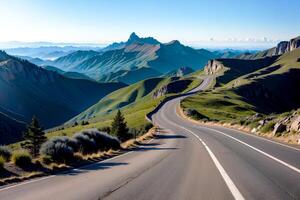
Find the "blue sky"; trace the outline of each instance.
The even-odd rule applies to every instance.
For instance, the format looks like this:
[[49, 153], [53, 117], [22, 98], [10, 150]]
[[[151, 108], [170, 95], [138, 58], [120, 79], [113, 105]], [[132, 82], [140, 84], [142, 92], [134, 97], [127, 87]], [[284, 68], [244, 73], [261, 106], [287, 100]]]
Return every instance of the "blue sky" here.
[[253, 42], [253, 40], [284, 40], [300, 35], [300, 28], [299, 24], [300, 14], [299, 10], [300, 0], [292, 0], [286, 1], [276, 0], [165, 0], [45, 0], [0, 0], [0, 41], [23, 41], [80, 42], [107, 43], [114, 41], [126, 40], [129, 34], [134, 31], [141, 36], [152, 36], [164, 42], [177, 39], [189, 44], [205, 43], [211, 41], [210, 43], [223, 43], [229, 41]]

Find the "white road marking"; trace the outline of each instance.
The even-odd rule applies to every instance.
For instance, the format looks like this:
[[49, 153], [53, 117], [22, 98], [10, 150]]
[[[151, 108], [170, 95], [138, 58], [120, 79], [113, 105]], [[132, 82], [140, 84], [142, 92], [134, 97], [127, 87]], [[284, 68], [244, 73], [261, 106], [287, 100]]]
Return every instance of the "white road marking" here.
[[279, 142], [274, 141], [266, 138], [260, 137], [256, 135], [252, 134], [248, 134], [242, 131], [230, 128], [227, 128], [232, 130], [238, 132], [242, 134], [246, 134], [253, 137], [266, 141], [270, 142], [271, 143], [277, 144], [281, 146], [282, 146], [298, 151], [300, 151], [300, 149], [295, 147], [290, 146], [285, 144], [283, 144]]
[[202, 139], [197, 135], [188, 129], [177, 124], [167, 119], [163, 111], [162, 113], [162, 118], [163, 118], [167, 121], [173, 124], [173, 125], [185, 130], [190, 133], [195, 137], [202, 143], [212, 159], [215, 165], [220, 173], [226, 184], [233, 196], [236, 200], [244, 200], [244, 198], [243, 196], [235, 185], [234, 183], [229, 176], [216, 157], [210, 149]]
[[299, 169], [296, 167], [292, 166], [292, 165], [285, 162], [265, 152], [244, 142], [231, 136], [226, 134], [226, 133], [220, 131], [205, 127], [201, 126], [201, 128], [203, 128], [213, 131], [217, 132], [236, 141], [256, 151], [266, 156], [271, 159], [272, 159], [289, 168], [300, 174], [300, 169]]
[[[57, 176], [59, 175], [49, 175], [51, 176], [42, 177], [44, 178], [35, 179], [28, 181], [24, 181], [26, 182], [19, 183], [9, 186], [2, 188], [0, 188], [0, 191], [2, 191], [13, 188], [24, 185], [40, 181], [47, 179], [49, 179]], [[103, 160], [99, 162], [94, 163], [80, 167], [68, 170], [65, 172], [61, 172], [64, 173], [73, 171], [77, 171], [83, 168], [90, 167], [94, 165], [96, 165], [100, 163], [110, 161], [124, 156], [130, 154], [134, 152], [135, 151], [130, 151], [128, 152], [123, 154], [107, 159]], [[147, 141], [147, 143], [148, 143], [152, 142], [155, 138], [150, 139], [152, 140]]]

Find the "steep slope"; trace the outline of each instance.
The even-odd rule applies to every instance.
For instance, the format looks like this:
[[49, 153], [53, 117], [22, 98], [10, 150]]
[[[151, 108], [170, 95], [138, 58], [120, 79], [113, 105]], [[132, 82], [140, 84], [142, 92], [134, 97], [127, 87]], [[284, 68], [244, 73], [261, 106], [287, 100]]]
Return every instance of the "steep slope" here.
[[272, 64], [277, 60], [278, 56], [272, 56], [274, 57], [269, 57], [258, 59], [251, 60], [241, 59], [222, 59], [210, 60], [206, 66], [205, 65], [204, 72], [208, 75], [218, 75], [217, 79], [217, 83], [218, 85], [227, 83], [234, 79], [235, 79], [243, 75], [248, 74], [257, 70], [268, 66]]
[[116, 83], [99, 83], [87, 80], [67, 78], [55, 72], [46, 70], [26, 61], [18, 59], [1, 52], [0, 55], [0, 91], [6, 91], [0, 94], [0, 103], [2, 112], [10, 116], [11, 112], [16, 115], [13, 117], [21, 121], [28, 122], [34, 114], [41, 120], [44, 127], [51, 127], [64, 122], [87, 108], [109, 93], [124, 86], [124, 84]]
[[94, 80], [87, 76], [81, 73], [75, 72], [66, 72], [56, 67], [50, 66], [46, 65], [48, 66], [43, 66], [41, 67], [47, 70], [56, 72], [66, 77], [76, 79], [84, 79], [94, 81]]
[[146, 67], [143, 67], [141, 68], [129, 70], [122, 70], [118, 71], [115, 73], [111, 73], [99, 80], [100, 81], [108, 82], [112, 81], [116, 81], [121, 82], [128, 84], [132, 84], [145, 79], [149, 78], [162, 76], [162, 74], [150, 68]]
[[65, 71], [70, 71], [73, 67], [94, 56], [100, 54], [100, 52], [94, 51], [93, 50], [85, 51], [79, 50], [62, 57], [60, 57], [52, 62], [51, 64], [54, 66], [59, 68]]
[[[217, 87], [212, 91], [199, 94], [193, 97], [189, 97], [182, 102], [182, 107], [186, 109], [196, 109], [205, 119], [229, 122], [237, 122], [255, 114], [257, 112], [264, 114], [279, 113], [287, 112], [300, 107], [300, 92], [299, 88], [300, 82], [300, 49], [298, 48], [278, 56], [268, 57], [256, 60], [230, 60], [226, 62], [219, 62], [219, 65], [207, 65], [212, 66], [210, 69], [206, 68], [206, 74], [212, 74], [217, 76]], [[261, 62], [261, 67], [258, 66]]]
[[77, 116], [70, 121], [72, 122], [86, 120], [90, 118], [107, 114], [114, 110], [119, 109], [134, 102], [141, 100], [144, 97], [150, 94], [159, 84], [165, 80], [164, 78], [154, 78], [150, 79], [144, 80], [124, 88], [122, 88], [110, 94], [88, 109]]
[[175, 94], [179, 94], [183, 92], [191, 89], [198, 86], [202, 81], [197, 78], [191, 77], [187, 78], [172, 77], [170, 78], [153, 78], [144, 80], [124, 88], [122, 88], [110, 94], [91, 107], [74, 118], [67, 123], [72, 124], [76, 121], [88, 120], [92, 123], [99, 123], [110, 120], [114, 117], [115, 114], [118, 109], [122, 110], [128, 123], [133, 127], [137, 127], [142, 125], [146, 123], [145, 115], [154, 109], [163, 99], [167, 97]]
[[190, 74], [194, 72], [194, 70], [188, 67], [180, 67], [179, 69], [170, 71], [163, 75], [165, 77], [180, 77]]
[[0, 112], [0, 145], [12, 143], [17, 141], [21, 139], [22, 137], [22, 133], [25, 129], [25, 125], [24, 123], [11, 118], [4, 114]]

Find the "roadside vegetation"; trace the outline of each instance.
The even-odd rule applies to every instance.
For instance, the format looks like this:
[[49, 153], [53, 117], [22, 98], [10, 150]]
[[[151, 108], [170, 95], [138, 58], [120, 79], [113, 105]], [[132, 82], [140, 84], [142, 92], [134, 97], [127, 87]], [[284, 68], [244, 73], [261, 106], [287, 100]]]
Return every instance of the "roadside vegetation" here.
[[[55, 172], [101, 160], [113, 156], [118, 155], [131, 148], [135, 148], [138, 143], [154, 136], [154, 131], [149, 131], [153, 126], [149, 123], [139, 129], [128, 128], [127, 123], [121, 111], [118, 111], [113, 120], [110, 126], [104, 127], [101, 129], [92, 128], [88, 129], [84, 129], [70, 136], [61, 136], [49, 137], [47, 138], [40, 125], [38, 119], [34, 117], [24, 133], [24, 141], [16, 145], [12, 145], [13, 149], [8, 146], [0, 146], [0, 185], [12, 182], [25, 180], [31, 177], [33, 177], [50, 174]], [[145, 136], [141, 136], [148, 132]]]

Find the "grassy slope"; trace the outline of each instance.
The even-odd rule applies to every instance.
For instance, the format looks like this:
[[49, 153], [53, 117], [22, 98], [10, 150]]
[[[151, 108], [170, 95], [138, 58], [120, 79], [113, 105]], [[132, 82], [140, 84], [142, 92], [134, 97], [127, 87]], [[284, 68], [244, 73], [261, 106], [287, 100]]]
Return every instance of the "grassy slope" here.
[[[255, 70], [248, 74], [243, 75], [235, 79], [235, 75], [231, 77], [233, 80], [227, 75], [226, 80], [227, 84], [217, 88], [212, 92], [206, 92], [198, 94], [192, 97], [186, 98], [181, 104], [183, 108], [194, 108], [200, 113], [212, 120], [228, 121], [237, 120], [247, 116], [252, 115], [257, 111], [262, 110], [262, 107], [269, 107], [273, 110], [272, 104], [276, 105], [275, 109], [279, 107], [284, 108], [277, 103], [292, 105], [295, 108], [300, 105], [295, 103], [297, 103], [299, 99], [298, 89], [300, 82], [299, 76], [300, 64], [299, 60], [300, 56], [300, 49], [297, 49], [283, 55], [268, 66], [263, 66], [263, 68]], [[255, 86], [263, 85], [269, 93], [273, 95], [274, 99], [270, 98], [265, 99], [261, 98], [246, 98], [245, 94], [245, 90], [256, 89]], [[262, 100], [260, 102], [254, 101], [256, 99]], [[285, 111], [287, 111], [292, 108], [287, 107]]]
[[[139, 82], [135, 84], [119, 90], [114, 92], [106, 97], [101, 101], [86, 111], [82, 116], [86, 114], [89, 115], [89, 112], [96, 116], [90, 120], [90, 124], [85, 126], [78, 125], [80, 126], [66, 128], [63, 130], [54, 131], [47, 134], [50, 137], [58, 135], [71, 135], [85, 128], [99, 128], [107, 126], [111, 126], [110, 125], [115, 114], [116, 110], [121, 103], [125, 105], [121, 108], [120, 108], [124, 115], [129, 127], [134, 128], [138, 128], [148, 122], [146, 121], [145, 115], [156, 107], [165, 96], [155, 99], [152, 98], [153, 93], [162, 86], [171, 82], [172, 78], [154, 78]], [[194, 81], [182, 92], [186, 92], [198, 86], [202, 81], [193, 77], [188, 77]], [[107, 112], [108, 110], [114, 110], [108, 113]], [[124, 102], [128, 103], [126, 106]], [[166, 96], [172, 95], [171, 93]]]

